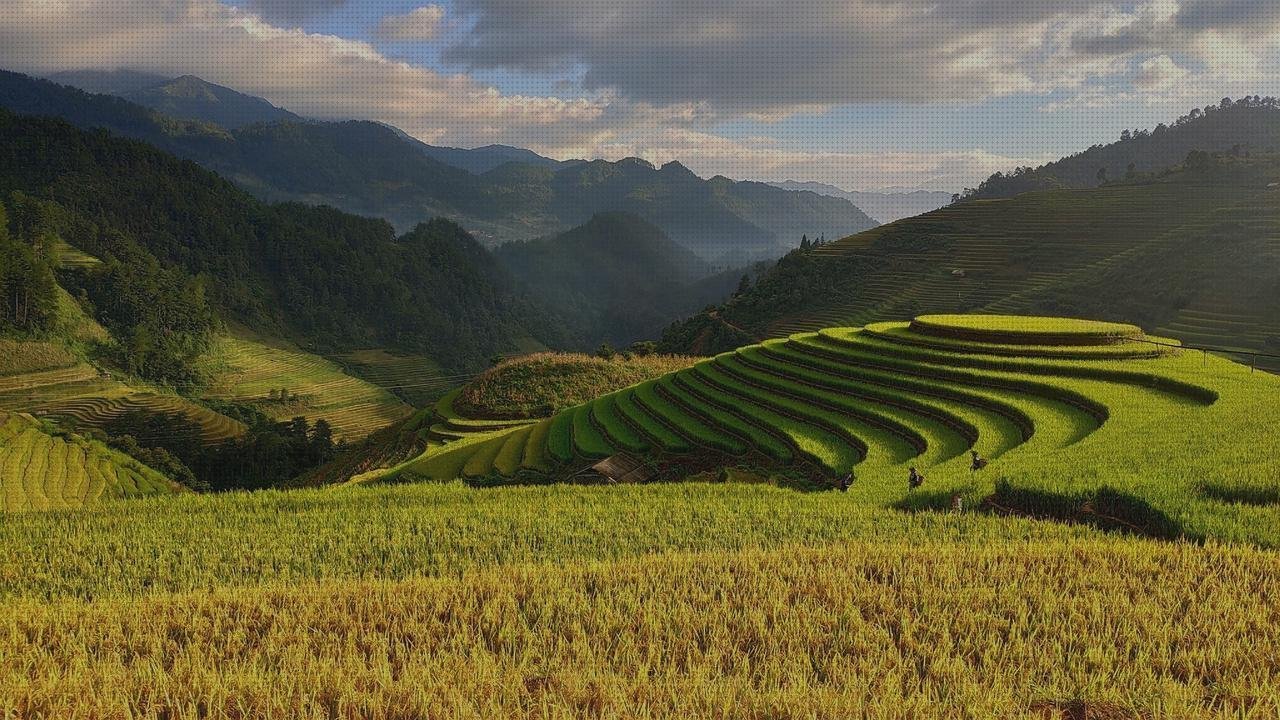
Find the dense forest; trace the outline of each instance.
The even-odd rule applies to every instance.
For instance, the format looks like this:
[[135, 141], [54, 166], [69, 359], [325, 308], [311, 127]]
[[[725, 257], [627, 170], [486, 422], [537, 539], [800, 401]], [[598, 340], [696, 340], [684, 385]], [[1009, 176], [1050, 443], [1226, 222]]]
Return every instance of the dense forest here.
[[956, 197], [960, 200], [1000, 198], [1036, 190], [1094, 187], [1110, 181], [1134, 179], [1137, 175], [1162, 170], [1182, 163], [1192, 151], [1246, 153], [1280, 151], [1280, 100], [1274, 97], [1249, 96], [1234, 101], [1225, 97], [1219, 104], [1193, 109], [1169, 125], [1161, 123], [1152, 129], [1125, 129], [1116, 142], [1097, 146], [1036, 168], [1020, 167], [1008, 172], [996, 172], [975, 188], [967, 188]]
[[[562, 331], [521, 294], [488, 252], [456, 224], [434, 219], [399, 238], [386, 221], [351, 216], [329, 208], [288, 204], [268, 206], [193, 163], [176, 159], [141, 143], [77, 129], [60, 120], [19, 116], [0, 110], [0, 196], [39, 197], [41, 223], [32, 228], [11, 207], [9, 224], [20, 230], [3, 245], [19, 264], [52, 267], [41, 237], [56, 237], [105, 261], [102, 269], [89, 272], [74, 291], [83, 290], [99, 319], [120, 338], [126, 366], [144, 376], [178, 384], [194, 381], [179, 370], [199, 348], [215, 313], [224, 318], [298, 337], [320, 348], [343, 349], [383, 345], [423, 351], [449, 368], [474, 367], [527, 332], [555, 344]], [[44, 324], [40, 302], [22, 300], [40, 289], [12, 284], [6, 271], [5, 290], [10, 307], [2, 321], [35, 332]], [[44, 271], [17, 273], [37, 285], [49, 276]]]

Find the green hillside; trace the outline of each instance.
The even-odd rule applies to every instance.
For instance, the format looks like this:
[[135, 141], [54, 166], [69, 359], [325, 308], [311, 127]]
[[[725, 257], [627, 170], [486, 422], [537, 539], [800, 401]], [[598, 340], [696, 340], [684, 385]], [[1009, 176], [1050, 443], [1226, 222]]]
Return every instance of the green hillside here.
[[[749, 466], [778, 468], [803, 486], [828, 488], [854, 466], [858, 475], [849, 493], [872, 506], [944, 507], [953, 493], [993, 509], [1139, 529], [1150, 534], [1232, 537], [1276, 545], [1273, 521], [1280, 489], [1270, 464], [1269, 414], [1280, 405], [1261, 398], [1280, 395], [1280, 380], [1227, 361], [1155, 346], [1134, 326], [1048, 319], [932, 316], [909, 323], [875, 323], [860, 329], [828, 329], [749, 346], [562, 412], [544, 423], [546, 430], [522, 435], [488, 426], [384, 474], [383, 480], [475, 478], [494, 483], [503, 457], [523, 457], [520, 466], [534, 471], [549, 457], [565, 477], [621, 450], [647, 457], [661, 477], [693, 467]], [[922, 491], [908, 492], [907, 467], [915, 466], [929, 478]], [[992, 463], [978, 474], [970, 471], [971, 449]]]
[[230, 129], [236, 129], [250, 124], [302, 120], [299, 116], [274, 106], [265, 100], [234, 91], [189, 75], [122, 92], [126, 99], [172, 117], [206, 122]]
[[53, 432], [30, 416], [0, 411], [0, 484], [3, 488], [3, 509], [7, 512], [76, 509], [96, 505], [107, 500], [182, 492], [183, 488], [162, 475], [124, 454], [77, 435]]
[[[1272, 156], [1248, 158], [1208, 157], [1152, 178], [1089, 189], [1031, 192], [1010, 199], [966, 202], [881, 227], [784, 258], [756, 286], [716, 311], [669, 329], [663, 343], [667, 351], [724, 350], [759, 337], [778, 337], [834, 325], [851, 326], [923, 313], [958, 312], [1069, 315], [1131, 321], [1186, 342], [1280, 354], [1280, 185], [1280, 160]], [[1263, 358], [1259, 366], [1280, 369], [1280, 361]]]

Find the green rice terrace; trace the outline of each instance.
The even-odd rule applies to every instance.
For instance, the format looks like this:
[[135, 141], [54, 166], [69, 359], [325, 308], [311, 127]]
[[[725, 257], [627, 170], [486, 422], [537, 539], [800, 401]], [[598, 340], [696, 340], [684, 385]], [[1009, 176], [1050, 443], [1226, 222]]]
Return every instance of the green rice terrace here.
[[[591, 400], [536, 422], [508, 422], [449, 417], [431, 427], [436, 442], [422, 455], [388, 470], [365, 473], [359, 483], [465, 479], [474, 484], [608, 479], [589, 470], [598, 461], [623, 453], [641, 459], [654, 479], [679, 479], [723, 467], [756, 469], [799, 488], [828, 489], [854, 468], [850, 496], [871, 505], [909, 510], [944, 509], [955, 499], [986, 511], [1088, 523], [1162, 537], [1217, 537], [1280, 544], [1274, 528], [1280, 501], [1280, 477], [1273, 461], [1280, 439], [1274, 430], [1280, 408], [1280, 379], [1212, 355], [1178, 350], [1174, 341], [1145, 335], [1136, 327], [1080, 320], [1017, 317], [923, 316], [912, 322], [881, 322], [858, 328], [831, 328], [752, 345]], [[911, 466], [927, 478], [922, 487], [909, 491], [907, 479]], [[973, 451], [989, 464], [974, 472]]]
[[0, 483], [3, 487], [3, 510], [10, 512], [37, 510], [64, 510], [77, 509], [111, 499], [175, 493], [182, 491], [181, 486], [135, 460], [100, 443], [72, 434], [54, 431], [31, 416], [0, 411]]

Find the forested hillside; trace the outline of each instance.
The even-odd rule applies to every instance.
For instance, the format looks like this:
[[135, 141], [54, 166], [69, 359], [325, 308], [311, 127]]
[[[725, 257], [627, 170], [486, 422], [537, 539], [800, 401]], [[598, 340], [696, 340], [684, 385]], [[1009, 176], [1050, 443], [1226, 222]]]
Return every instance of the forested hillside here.
[[1227, 152], [1240, 155], [1280, 151], [1280, 101], [1273, 97], [1248, 96], [1235, 101], [1223, 99], [1220, 104], [1193, 109], [1169, 125], [1162, 123], [1151, 129], [1124, 130], [1118, 141], [1104, 145], [1095, 145], [1087, 150], [1035, 168], [1021, 167], [1007, 173], [995, 173], [975, 188], [965, 189], [963, 199], [984, 199], [1010, 197], [1020, 192], [1064, 188], [1087, 188], [1118, 180], [1132, 180], [1135, 174], [1159, 171], [1182, 163], [1192, 151], [1212, 153]]
[[671, 318], [683, 316], [726, 298], [740, 280], [735, 273], [712, 275], [708, 264], [686, 249], [671, 241], [661, 230], [637, 216], [624, 213], [602, 213], [576, 228], [556, 236], [534, 240], [512, 242], [499, 247], [496, 252], [501, 262], [545, 304], [576, 320], [576, 345], [590, 347], [603, 340], [619, 346], [641, 339], [655, 337]]
[[[424, 351], [448, 367], [473, 367], [491, 354], [511, 347], [511, 337], [531, 332], [550, 338], [557, 332], [544, 324], [489, 254], [456, 224], [435, 219], [398, 238], [389, 223], [295, 203], [268, 207], [212, 173], [142, 144], [74, 128], [59, 120], [17, 116], [0, 112], [0, 194], [38, 217], [39, 228], [23, 232], [37, 256], [32, 240], [52, 236], [104, 260], [104, 268], [88, 273], [80, 288], [102, 322], [123, 340], [128, 367], [147, 377], [180, 383], [193, 355], [199, 354], [213, 320], [203, 298], [223, 318], [299, 337], [323, 347], [338, 349], [384, 345]], [[30, 324], [35, 314], [24, 314], [12, 321]]]
[[[229, 130], [213, 123], [175, 119], [116, 97], [95, 95], [17, 74], [0, 72], [0, 105], [18, 113], [56, 115], [82, 127], [100, 127], [147, 142], [208, 167], [263, 199], [331, 205], [347, 211], [385, 218], [402, 231], [432, 217], [446, 216], [459, 222], [485, 244], [544, 236], [581, 224], [600, 211], [634, 212], [660, 228], [672, 239], [723, 269], [763, 258], [776, 258], [797, 244], [800, 235], [837, 237], [874, 226], [874, 222], [846, 200], [807, 193], [793, 193], [757, 183], [738, 183], [722, 177], [704, 181], [677, 163], [659, 169], [642, 160], [557, 164], [517, 162], [494, 166], [488, 161], [470, 168], [492, 167], [481, 175], [442, 162], [397, 130], [374, 122], [283, 122]], [[517, 153], [512, 160], [530, 160]]]
[[195, 76], [188, 75], [122, 93], [126, 99], [172, 117], [209, 122], [231, 130], [253, 124], [286, 121], [299, 121], [303, 119], [293, 113], [274, 106], [263, 99], [247, 95], [203, 80]]

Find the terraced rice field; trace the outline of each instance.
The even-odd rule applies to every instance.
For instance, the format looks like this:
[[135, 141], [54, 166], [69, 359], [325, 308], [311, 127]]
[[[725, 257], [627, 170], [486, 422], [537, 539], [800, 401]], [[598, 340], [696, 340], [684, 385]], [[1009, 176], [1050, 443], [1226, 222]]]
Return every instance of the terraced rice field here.
[[[214, 354], [221, 369], [209, 393], [210, 397], [256, 406], [273, 419], [284, 420], [301, 415], [312, 421], [323, 419], [330, 423], [338, 440], [357, 440], [412, 413], [412, 408], [390, 392], [372, 383], [346, 374], [337, 363], [280, 342], [267, 343], [253, 338], [224, 336], [216, 340]], [[286, 389], [291, 399], [285, 401], [273, 400], [271, 394]]]
[[23, 412], [56, 420], [65, 425], [79, 429], [102, 428], [123, 414], [135, 411], [181, 415], [200, 427], [200, 438], [206, 442], [216, 442], [243, 434], [246, 428], [242, 424], [198, 404], [177, 396], [138, 389], [104, 375], [89, 365], [64, 352], [30, 356], [31, 362], [24, 364], [25, 372], [0, 376], [0, 411]]
[[102, 265], [102, 261], [98, 258], [73, 247], [59, 237], [53, 247], [53, 254], [59, 268], [80, 270], [89, 269]]
[[[877, 323], [860, 329], [837, 328], [766, 341], [564, 411], [549, 421], [544, 454], [568, 474], [619, 451], [637, 453], [657, 461], [692, 452], [717, 454], [726, 462], [797, 464], [829, 482], [856, 468], [857, 479], [849, 494], [876, 505], [946, 503], [954, 493], [974, 504], [997, 497], [1042, 514], [1087, 506], [1101, 513], [1099, 494], [1114, 491], [1189, 534], [1215, 534], [1213, 516], [1274, 516], [1274, 505], [1228, 506], [1233, 498], [1247, 496], [1253, 483], [1280, 491], [1271, 452], [1280, 452], [1280, 435], [1258, 423], [1280, 413], [1280, 381], [1224, 360], [1164, 349], [1133, 340], [1137, 328], [1041, 318], [970, 319], [939, 316], [910, 323]], [[437, 448], [383, 475], [382, 480], [508, 475], [513, 463], [493, 464], [511, 430], [482, 424], [476, 433], [458, 432], [467, 441]], [[907, 466], [915, 466], [929, 478], [928, 492], [908, 493]], [[992, 463], [980, 473], [970, 472], [972, 450]], [[1217, 443], [1214, 458], [1195, 449]], [[983, 340], [964, 340], [980, 327]]]
[[113, 499], [180, 492], [181, 488], [160, 474], [130, 458], [101, 444], [78, 436], [49, 434], [32, 416], [0, 412], [0, 485], [3, 489], [2, 508], [7, 512], [79, 509]]
[[384, 349], [367, 349], [332, 357], [349, 374], [373, 384], [389, 392], [415, 407], [426, 407], [437, 401], [442, 395], [469, 379], [472, 375], [460, 375], [444, 371], [432, 359], [419, 355], [394, 353]]

